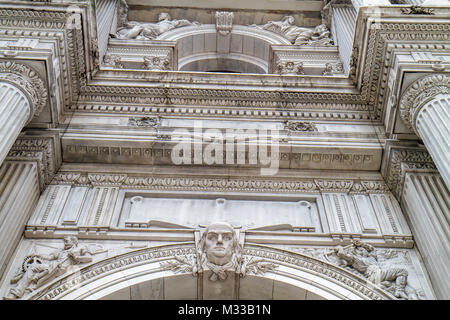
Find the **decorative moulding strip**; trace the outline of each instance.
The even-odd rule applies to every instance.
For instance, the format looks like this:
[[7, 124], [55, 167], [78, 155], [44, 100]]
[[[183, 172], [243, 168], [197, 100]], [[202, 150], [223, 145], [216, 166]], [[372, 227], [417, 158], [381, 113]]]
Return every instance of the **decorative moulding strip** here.
[[357, 192], [362, 193], [390, 193], [387, 187], [382, 180], [372, 180], [362, 181], [359, 179], [351, 180], [330, 179], [293, 178], [292, 179], [255, 177], [225, 178], [201, 176], [203, 177], [178, 176], [174, 177], [163, 175], [128, 175], [122, 174], [100, 173], [60, 172], [53, 177], [52, 184], [70, 184], [76, 186], [115, 186], [124, 189], [172, 190], [208, 191], [234, 191], [257, 192], [289, 192], [293, 193], [300, 192], [312, 192], [316, 193], [325, 192], [342, 192], [346, 193], [353, 192], [352, 186], [359, 185]]

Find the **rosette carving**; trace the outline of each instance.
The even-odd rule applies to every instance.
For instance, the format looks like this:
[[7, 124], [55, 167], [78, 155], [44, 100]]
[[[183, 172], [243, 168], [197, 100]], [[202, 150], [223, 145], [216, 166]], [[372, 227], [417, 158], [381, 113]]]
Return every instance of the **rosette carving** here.
[[30, 113], [29, 122], [34, 116], [38, 116], [47, 103], [48, 97], [47, 90], [44, 82], [34, 70], [25, 65], [9, 61], [0, 62], [0, 81], [4, 81], [14, 85], [23, 91], [23, 92], [28, 98], [32, 109]]

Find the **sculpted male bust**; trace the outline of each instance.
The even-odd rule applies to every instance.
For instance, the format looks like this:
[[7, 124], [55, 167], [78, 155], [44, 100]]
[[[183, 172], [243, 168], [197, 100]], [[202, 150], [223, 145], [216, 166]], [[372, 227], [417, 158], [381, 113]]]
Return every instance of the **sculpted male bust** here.
[[236, 233], [231, 225], [225, 222], [215, 222], [208, 226], [204, 232], [200, 241], [199, 246], [201, 251], [200, 254], [201, 263], [202, 267], [211, 270], [212, 274], [210, 280], [215, 281], [219, 279], [224, 281], [227, 277], [226, 270], [233, 270], [237, 272], [241, 262], [241, 250]]

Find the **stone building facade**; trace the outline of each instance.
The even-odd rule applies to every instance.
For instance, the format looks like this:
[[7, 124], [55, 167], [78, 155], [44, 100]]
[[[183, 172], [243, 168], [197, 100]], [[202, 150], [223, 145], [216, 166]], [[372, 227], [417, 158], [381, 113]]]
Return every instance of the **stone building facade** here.
[[450, 195], [450, 6], [447, 0], [333, 0], [329, 1], [259, 0], [238, 1], [50, 0], [18, 1], [0, 0], [0, 292], [3, 299], [226, 299], [450, 299]]

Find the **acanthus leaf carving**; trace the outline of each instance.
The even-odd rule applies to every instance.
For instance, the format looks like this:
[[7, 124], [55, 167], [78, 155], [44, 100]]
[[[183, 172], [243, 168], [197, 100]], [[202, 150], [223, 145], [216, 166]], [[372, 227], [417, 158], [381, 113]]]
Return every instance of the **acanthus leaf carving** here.
[[241, 277], [245, 277], [245, 275], [249, 274], [258, 275], [262, 275], [266, 273], [267, 272], [272, 271], [278, 267], [275, 263], [269, 262], [265, 260], [260, 258], [251, 257], [249, 258], [244, 258], [244, 261], [241, 267], [241, 274], [240, 272]]
[[175, 255], [174, 258], [175, 261], [172, 260], [160, 262], [160, 267], [161, 265], [162, 270], [170, 270], [174, 272], [175, 273], [191, 273], [195, 276], [198, 275], [198, 270], [196, 258], [192, 255], [181, 256], [179, 255]]

